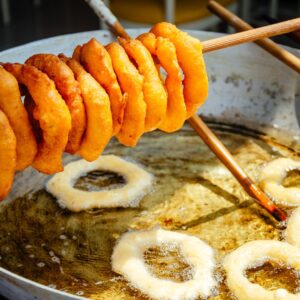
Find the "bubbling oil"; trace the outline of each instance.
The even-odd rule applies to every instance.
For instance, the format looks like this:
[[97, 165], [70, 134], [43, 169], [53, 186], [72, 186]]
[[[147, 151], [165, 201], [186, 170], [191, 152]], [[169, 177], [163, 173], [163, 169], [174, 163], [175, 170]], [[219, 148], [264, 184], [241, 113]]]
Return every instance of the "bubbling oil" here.
[[150, 248], [144, 253], [144, 259], [149, 268], [151, 273], [156, 277], [163, 279], [167, 279], [176, 282], [184, 282], [192, 279], [193, 275], [193, 269], [186, 261], [181, 252], [179, 248], [171, 244], [165, 244], [160, 247], [156, 247]]
[[[217, 261], [221, 261], [224, 256], [246, 242], [258, 239], [282, 240], [282, 230], [274, 220], [245, 194], [241, 187], [222, 164], [212, 154], [193, 131], [185, 127], [179, 132], [167, 135], [157, 131], [150, 133], [143, 137], [135, 149], [123, 147], [113, 140], [107, 148], [106, 153], [128, 158], [144, 166], [146, 170], [154, 175], [156, 180], [153, 192], [143, 198], [139, 208], [125, 208], [102, 209], [91, 212], [72, 213], [58, 206], [55, 199], [43, 189], [29, 192], [9, 203], [0, 207], [0, 266], [20, 275], [56, 289], [93, 299], [148, 299], [136, 290], [122, 277], [112, 271], [110, 261], [112, 250], [118, 238], [127, 230], [145, 230], [158, 225], [166, 229], [191, 234], [202, 239], [215, 249]], [[216, 132], [227, 148], [231, 151], [238, 162], [254, 181], [258, 179], [260, 170], [267, 162], [275, 158], [284, 156], [297, 159], [298, 154], [293, 149], [285, 147], [265, 137], [260, 137], [249, 131], [240, 133], [222, 129]], [[180, 249], [167, 247], [148, 249], [144, 254], [144, 259], [154, 276], [179, 282], [189, 280], [193, 275], [193, 270], [180, 254]], [[249, 279], [273, 289], [283, 287], [293, 292], [297, 290], [299, 281], [291, 270], [282, 270], [275, 266], [267, 265], [248, 271]], [[94, 173], [79, 179], [76, 184], [77, 189], [90, 190], [110, 188], [127, 183], [117, 174], [101, 172]], [[225, 283], [226, 277], [220, 264], [215, 273], [220, 282], [219, 288], [211, 299], [234, 299]], [[284, 184], [291, 186], [300, 186], [300, 176], [295, 171]], [[17, 186], [24, 186], [22, 181], [31, 176], [32, 180], [41, 175], [28, 170], [24, 171], [26, 176], [17, 178]]]
[[75, 182], [74, 187], [80, 190], [87, 191], [96, 191], [119, 188], [126, 184], [126, 179], [122, 176], [116, 173], [108, 171], [97, 170], [95, 171], [90, 172], [84, 176], [82, 176]]
[[300, 174], [300, 170], [292, 170], [287, 172], [287, 176], [284, 179], [282, 183], [283, 186], [288, 188], [291, 187], [295, 187], [300, 188], [300, 180], [299, 182]]
[[257, 266], [253, 266], [246, 271], [246, 275], [252, 283], [258, 284], [265, 288], [269, 290], [284, 289], [291, 293], [298, 293], [300, 285], [300, 273], [289, 266], [285, 266], [269, 260], [264, 263]]

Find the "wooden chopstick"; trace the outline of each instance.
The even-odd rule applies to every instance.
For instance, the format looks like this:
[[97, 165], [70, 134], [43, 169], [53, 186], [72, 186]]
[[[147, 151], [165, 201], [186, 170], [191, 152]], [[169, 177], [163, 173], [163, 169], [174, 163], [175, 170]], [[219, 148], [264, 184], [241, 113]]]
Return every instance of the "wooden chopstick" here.
[[[285, 35], [287, 36], [294, 41], [298, 43], [300, 43], [300, 31], [296, 31], [288, 33]], [[269, 16], [263, 16], [263, 17], [268, 23], [272, 24], [280, 22], [278, 19], [273, 18]]]
[[[202, 120], [199, 116], [195, 115], [188, 120], [190, 125], [194, 129], [204, 142], [214, 153], [220, 161], [224, 163], [224, 164], [235, 177], [250, 196], [253, 197], [256, 202], [265, 209], [278, 221], [284, 221], [288, 218], [285, 212], [278, 208], [248, 176], [237, 163], [227, 149]], [[113, 32], [122, 37], [127, 38], [131, 38], [126, 31], [107, 7], [103, 9], [103, 4], [102, 0], [85, 0], [93, 9], [100, 18], [110, 27]], [[212, 40], [203, 43], [203, 48], [206, 48], [206, 52], [212, 51], [217, 49], [221, 49], [222, 41], [224, 42], [224, 47], [229, 47], [229, 46], [243, 43], [255, 40], [255, 32], [252, 32], [248, 38], [244, 35], [240, 38], [238, 33], [233, 39], [229, 36], [225, 36], [221, 38], [215, 39], [216, 43], [215, 44], [210, 42]], [[272, 35], [295, 30], [295, 27], [300, 28], [300, 17], [299, 20], [293, 22], [292, 26], [284, 24], [284, 29], [277, 25], [269, 25], [267, 30], [259, 30], [259, 36], [264, 35], [270, 36]]]
[[[209, 10], [218, 16], [227, 23], [232, 26], [238, 31], [246, 31], [244, 36], [248, 36], [251, 31], [255, 30], [256, 33], [263, 28], [267, 28], [263, 27], [255, 29], [250, 25], [241, 19], [233, 13], [221, 5], [217, 2], [213, 0], [210, 0], [207, 6]], [[269, 39], [264, 39], [260, 40], [253, 40], [257, 44], [274, 56], [293, 69], [300, 74], [300, 59], [291, 53], [276, 44], [276, 43]], [[299, 18], [289, 21], [287, 21], [288, 23], [286, 27], [293, 26], [293, 23], [297, 25]], [[281, 28], [283, 23], [274, 24]], [[267, 37], [262, 35], [261, 39]], [[293, 31], [288, 30], [289, 33]], [[280, 30], [281, 33], [285, 33]], [[258, 38], [258, 35], [254, 35]], [[213, 40], [210, 41], [212, 44]]]
[[247, 193], [261, 206], [267, 210], [274, 218], [280, 221], [284, 221], [287, 217], [285, 213], [272, 203], [272, 202], [265, 194], [251, 179], [245, 172], [238, 164], [228, 150], [224, 145], [215, 135], [203, 121], [199, 116], [195, 115], [188, 120], [191, 126], [198, 134], [202, 139], [207, 146], [212, 150], [217, 157], [230, 171], [242, 186]]

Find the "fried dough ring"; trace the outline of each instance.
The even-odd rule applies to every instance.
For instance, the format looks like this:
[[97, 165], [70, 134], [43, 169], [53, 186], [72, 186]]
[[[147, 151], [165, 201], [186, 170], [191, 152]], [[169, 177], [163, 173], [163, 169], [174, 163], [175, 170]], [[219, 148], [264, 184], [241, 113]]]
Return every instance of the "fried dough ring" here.
[[16, 137], [17, 143], [17, 155], [16, 170], [22, 170], [31, 165], [37, 152], [37, 144], [29, 120], [27, 112], [22, 103], [21, 98], [18, 82], [13, 75], [0, 66], [0, 108], [7, 117]]
[[[112, 268], [115, 272], [124, 276], [129, 282], [133, 286], [152, 299], [166, 300], [185, 299], [197, 299], [200, 297], [206, 299], [212, 294], [218, 283], [214, 277], [215, 261], [213, 249], [207, 244], [196, 237], [182, 233], [169, 231], [159, 228], [155, 228], [144, 231], [133, 231], [123, 234], [113, 249], [113, 253], [111, 258]], [[159, 278], [152, 273], [144, 260], [144, 252], [150, 248], [169, 245], [179, 247], [180, 252], [185, 260], [193, 269], [193, 274], [191, 279], [183, 282], [175, 282], [171, 280]]]
[[138, 38], [151, 53], [154, 57], [154, 59], [157, 58], [159, 62], [164, 69], [168, 73], [165, 81], [165, 85], [168, 95], [167, 112], [165, 118], [158, 128], [166, 132], [173, 132], [179, 130], [183, 125], [187, 115], [184, 97], [183, 95], [182, 76], [176, 53], [176, 49], [173, 43], [168, 39], [161, 37], [156, 38], [153, 33], [146, 33], [139, 36]]
[[238, 300], [277, 300], [281, 299], [288, 300], [296, 300], [300, 298], [300, 293], [293, 294], [284, 289], [268, 290], [258, 284], [252, 283], [245, 275], [245, 271], [252, 266], [260, 265], [268, 260], [274, 261], [280, 263], [285, 263], [290, 267], [294, 267], [299, 273], [300, 269], [300, 249], [287, 243], [273, 240], [257, 240], [246, 243], [226, 256], [223, 263], [224, 268], [226, 272], [227, 281], [227, 285], [231, 291]]
[[[98, 82], [87, 72], [84, 69], [76, 59], [65, 59], [68, 65], [74, 73], [75, 77], [79, 84], [82, 94], [87, 116], [87, 121], [86, 130], [78, 153], [88, 161], [93, 161], [99, 157], [108, 143], [112, 135], [113, 124], [112, 121], [112, 116], [110, 108], [110, 104], [108, 95]], [[60, 57], [65, 60], [61, 55]]]
[[259, 183], [263, 190], [272, 196], [274, 202], [282, 204], [288, 206], [300, 206], [300, 188], [296, 187], [284, 187], [282, 184], [283, 179], [287, 176], [287, 172], [291, 170], [300, 170], [300, 162], [289, 158], [278, 158], [270, 162], [265, 165], [260, 174]]
[[0, 200], [3, 200], [9, 192], [11, 188], [13, 182], [15, 169], [16, 169], [16, 162], [17, 158], [16, 147], [16, 137], [10, 124], [8, 119], [4, 113], [0, 109]]
[[169, 39], [175, 46], [179, 64], [185, 75], [183, 82], [184, 86], [184, 95], [186, 103], [187, 113], [187, 118], [191, 117], [204, 102], [208, 94], [208, 80], [205, 68], [205, 65], [202, 54], [202, 46], [199, 40], [178, 29], [175, 25], [166, 22], [162, 22], [155, 25], [151, 30], [157, 37], [161, 36]]
[[286, 230], [285, 233], [285, 238], [287, 242], [299, 248], [300, 248], [300, 207], [299, 207], [293, 211], [291, 216], [289, 217]]
[[143, 77], [131, 62], [128, 57], [124, 49], [118, 43], [110, 43], [106, 48], [112, 60], [114, 70], [116, 74], [122, 90], [127, 98], [123, 122], [120, 132], [117, 135], [118, 140], [124, 145], [134, 147], [143, 133], [145, 128], [146, 104], [144, 101], [143, 90]]
[[[95, 208], [128, 207], [138, 207], [141, 200], [151, 189], [153, 182], [153, 176], [138, 165], [113, 155], [104, 155], [92, 162], [88, 162], [82, 159], [68, 164], [63, 171], [53, 176], [48, 182], [46, 186], [47, 191], [57, 198], [58, 203], [63, 207], [65, 207], [74, 212], [77, 212]], [[105, 189], [98, 191], [83, 191], [73, 187], [74, 183], [77, 179], [94, 170], [112, 171], [121, 175], [125, 178], [126, 182], [124, 185], [111, 189]]]
[[51, 174], [62, 171], [63, 169], [61, 157], [68, 140], [68, 136], [71, 126], [71, 119], [69, 111], [64, 101], [56, 89], [53, 81], [46, 75], [33, 66], [17, 64], [4, 64], [5, 69], [7, 70], [15, 76], [19, 83], [24, 84], [27, 88], [36, 105], [33, 112], [35, 120], [38, 120], [43, 134], [43, 139], [38, 146], [38, 151], [32, 165], [35, 168], [39, 171], [47, 174]]
[[[120, 131], [123, 120], [124, 112], [126, 103], [125, 102], [113, 68], [111, 59], [104, 46], [101, 45], [97, 40], [93, 38], [87, 43], [82, 46], [80, 52], [80, 61], [84, 67], [98, 82], [106, 91], [109, 96], [110, 101], [113, 120], [113, 135], [115, 135]], [[76, 53], [75, 56], [79, 56]]]
[[81, 141], [86, 125], [86, 118], [85, 111], [78, 82], [75, 79], [73, 73], [68, 66], [55, 55], [51, 54], [37, 54], [29, 58], [25, 63], [36, 67], [37, 68], [48, 75], [50, 79], [54, 81], [56, 88], [62, 97], [65, 101], [69, 109], [71, 115], [71, 119], [72, 125], [69, 135], [68, 142], [65, 151], [69, 153], [73, 154], [77, 152], [81, 143]]
[[119, 38], [118, 40], [121, 45], [125, 50], [127, 54], [136, 64], [140, 73], [144, 78], [143, 90], [144, 96], [144, 100], [146, 103], [147, 107], [145, 123], [145, 132], [151, 131], [157, 129], [157, 128], [163, 120], [166, 115], [167, 105], [167, 96], [166, 92], [162, 83], [155, 65], [150, 53], [147, 49], [139, 40]]

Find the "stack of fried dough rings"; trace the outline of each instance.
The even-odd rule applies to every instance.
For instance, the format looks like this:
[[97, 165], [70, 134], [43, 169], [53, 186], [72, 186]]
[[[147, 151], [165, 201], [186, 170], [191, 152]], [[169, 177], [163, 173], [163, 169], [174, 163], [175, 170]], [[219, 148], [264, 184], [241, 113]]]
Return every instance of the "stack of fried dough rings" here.
[[173, 132], [181, 128], [185, 120], [191, 116], [206, 99], [208, 92], [208, 81], [202, 54], [202, 46], [200, 41], [177, 29], [174, 25], [167, 23], [158, 23], [148, 32], [134, 39], [119, 38], [117, 42], [104, 46], [94, 39], [81, 46], [77, 46], [73, 53], [73, 57], [69, 58], [64, 55], [42, 54], [33, 55], [24, 64], [12, 63], [2, 63], [0, 69], [0, 199], [4, 199], [11, 188], [15, 171], [20, 171], [30, 166], [45, 174], [52, 174], [63, 170], [62, 153], [78, 154], [88, 161], [92, 161], [99, 157], [112, 136], [116, 136], [119, 142], [127, 146], [135, 146], [142, 134], [158, 128], [165, 132]]

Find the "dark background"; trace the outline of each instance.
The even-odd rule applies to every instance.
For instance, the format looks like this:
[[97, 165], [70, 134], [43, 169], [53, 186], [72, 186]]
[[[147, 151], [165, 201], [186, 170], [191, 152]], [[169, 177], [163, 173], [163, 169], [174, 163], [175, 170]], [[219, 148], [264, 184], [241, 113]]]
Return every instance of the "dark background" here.
[[[33, 0], [8, 0], [10, 8], [11, 20], [10, 24], [4, 25], [1, 12], [0, 17], [0, 50], [6, 49], [32, 41], [57, 35], [99, 29], [99, 20], [86, 3], [82, 0], [39, 0], [40, 5], [35, 5]], [[250, 24], [257, 26], [267, 25], [264, 16], [268, 14], [271, 0], [251, 0], [250, 19]], [[283, 20], [300, 16], [300, 0], [278, 0], [279, 5], [278, 14], [278, 19]], [[274, 38], [278, 42], [300, 48], [298, 44], [285, 37]], [[213, 30], [223, 32], [227, 30], [223, 23]]]

